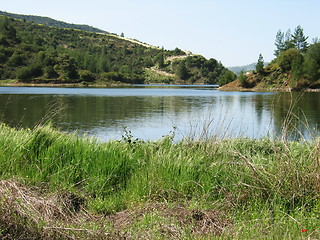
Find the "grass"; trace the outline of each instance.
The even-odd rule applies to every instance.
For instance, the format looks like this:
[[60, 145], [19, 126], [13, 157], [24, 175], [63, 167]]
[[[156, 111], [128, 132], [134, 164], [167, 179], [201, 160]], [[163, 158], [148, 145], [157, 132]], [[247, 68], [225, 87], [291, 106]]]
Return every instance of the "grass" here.
[[320, 239], [320, 222], [319, 218], [320, 206], [320, 159], [320, 139], [310, 142], [294, 142], [265, 139], [255, 140], [243, 138], [228, 140], [208, 139], [200, 142], [184, 140], [175, 144], [170, 135], [157, 142], [147, 142], [125, 138], [121, 141], [113, 141], [101, 143], [92, 138], [80, 138], [73, 134], [66, 134], [58, 131], [49, 126], [39, 126], [32, 129], [13, 129], [1, 123], [0, 130], [0, 237], [11, 239], [143, 239]]

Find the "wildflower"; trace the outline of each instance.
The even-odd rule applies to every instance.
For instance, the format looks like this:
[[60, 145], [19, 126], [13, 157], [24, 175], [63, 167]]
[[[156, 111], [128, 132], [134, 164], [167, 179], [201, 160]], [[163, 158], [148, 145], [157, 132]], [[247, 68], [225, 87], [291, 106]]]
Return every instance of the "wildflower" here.
[[307, 229], [302, 229], [301, 232], [307, 232]]

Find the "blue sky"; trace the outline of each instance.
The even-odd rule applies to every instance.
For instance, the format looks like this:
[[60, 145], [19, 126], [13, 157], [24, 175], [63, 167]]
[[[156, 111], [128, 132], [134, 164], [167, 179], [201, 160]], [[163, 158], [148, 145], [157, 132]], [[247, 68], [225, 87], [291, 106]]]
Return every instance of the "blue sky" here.
[[265, 61], [271, 61], [274, 57], [273, 53], [275, 49], [274, 43], [277, 30], [285, 31], [289, 28], [293, 31], [296, 26], [301, 25], [306, 36], [309, 36], [309, 41], [316, 37], [320, 37], [319, 19], [320, 1], [316, 0], [224, 0], [135, 0], [93, 0], [89, 1], [61, 0], [48, 1], [38, 0], [31, 1], [27, 0], [12, 0], [1, 3], [0, 10], [15, 13], [46, 16], [71, 23], [86, 24], [100, 28], [107, 31], [119, 34], [123, 32], [125, 36], [168, 49], [179, 48], [203, 55], [207, 58], [215, 58], [226, 66], [239, 66], [256, 62], [260, 53], [263, 55]]

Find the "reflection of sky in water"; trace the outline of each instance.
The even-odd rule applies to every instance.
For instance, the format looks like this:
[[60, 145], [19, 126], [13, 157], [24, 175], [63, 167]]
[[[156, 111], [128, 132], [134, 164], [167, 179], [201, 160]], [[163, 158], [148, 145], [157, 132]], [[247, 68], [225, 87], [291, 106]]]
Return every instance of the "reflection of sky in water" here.
[[[199, 87], [195, 88], [189, 87], [187, 88], [122, 88], [100, 89], [70, 88], [0, 88], [0, 112], [3, 121], [23, 126], [32, 126], [42, 119], [48, 110], [50, 104], [64, 107], [62, 111], [52, 118], [55, 125], [66, 131], [76, 131], [82, 134], [92, 135], [103, 140], [114, 139], [120, 139], [124, 132], [124, 127], [131, 131], [135, 138], [155, 140], [167, 135], [176, 127], [176, 140], [185, 137], [192, 137], [196, 138], [214, 136], [219, 138], [240, 137], [258, 138], [265, 136], [281, 135], [282, 125], [286, 115], [285, 109], [290, 107], [289, 97], [295, 97], [286, 93], [221, 92], [207, 88]], [[296, 109], [303, 108], [311, 129], [319, 126], [320, 103], [318, 95], [306, 94], [303, 98], [303, 102]], [[310, 137], [302, 124], [298, 122], [297, 127], [305, 136]]]

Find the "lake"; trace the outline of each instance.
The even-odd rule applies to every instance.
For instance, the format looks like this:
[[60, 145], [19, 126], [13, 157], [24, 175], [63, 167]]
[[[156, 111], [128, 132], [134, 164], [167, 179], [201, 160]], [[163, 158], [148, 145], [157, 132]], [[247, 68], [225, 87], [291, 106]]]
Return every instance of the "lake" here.
[[286, 137], [290, 139], [310, 139], [319, 135], [320, 113], [320, 93], [311, 92], [307, 93], [295, 93], [225, 92], [219, 91], [213, 86], [151, 86], [137, 85], [123, 88], [65, 88], [43, 87], [0, 87], [0, 121], [4, 122], [11, 126], [30, 128], [38, 124], [50, 121], [54, 126], [64, 131], [71, 132], [76, 131], [80, 134], [97, 137], [103, 141], [111, 139], [121, 139], [123, 135], [130, 134], [135, 138], [146, 140], [155, 140], [174, 132], [176, 141], [186, 137], [197, 139], [204, 139], [211, 136], [222, 138], [247, 137], [251, 138], [272, 137]]

